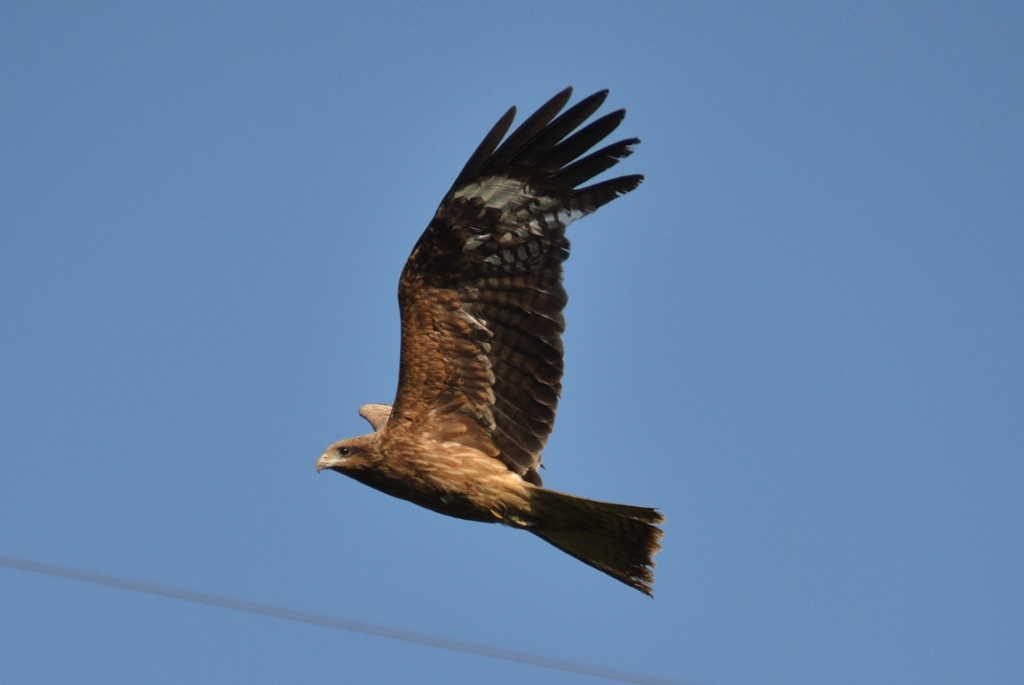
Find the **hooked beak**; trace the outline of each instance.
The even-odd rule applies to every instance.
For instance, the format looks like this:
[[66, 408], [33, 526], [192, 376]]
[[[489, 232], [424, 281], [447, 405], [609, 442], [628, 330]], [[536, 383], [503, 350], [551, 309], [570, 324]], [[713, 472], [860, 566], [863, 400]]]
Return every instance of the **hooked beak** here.
[[325, 469], [329, 469], [340, 464], [343, 460], [329, 451], [322, 454], [318, 459], [316, 463], [316, 470], [319, 472]]

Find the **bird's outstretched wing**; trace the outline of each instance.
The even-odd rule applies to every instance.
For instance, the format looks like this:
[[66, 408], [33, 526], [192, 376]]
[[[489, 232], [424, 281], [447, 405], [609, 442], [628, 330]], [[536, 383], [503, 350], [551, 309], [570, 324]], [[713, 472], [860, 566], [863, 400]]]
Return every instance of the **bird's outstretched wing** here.
[[604, 116], [572, 134], [604, 102], [608, 91], [597, 92], [556, 117], [572, 95], [569, 87], [545, 104], [499, 145], [515, 117], [514, 106], [498, 121], [468, 161], [413, 250], [400, 278], [399, 291], [402, 331], [399, 387], [387, 431], [407, 432], [471, 446], [502, 461], [511, 470], [538, 485], [541, 453], [554, 423], [563, 372], [563, 309], [568, 298], [562, 284], [562, 263], [570, 253], [565, 231], [568, 224], [639, 186], [642, 175], [624, 176], [577, 188], [633, 152], [637, 139], [622, 140], [582, 157], [617, 127], [626, 114], [623, 109]]

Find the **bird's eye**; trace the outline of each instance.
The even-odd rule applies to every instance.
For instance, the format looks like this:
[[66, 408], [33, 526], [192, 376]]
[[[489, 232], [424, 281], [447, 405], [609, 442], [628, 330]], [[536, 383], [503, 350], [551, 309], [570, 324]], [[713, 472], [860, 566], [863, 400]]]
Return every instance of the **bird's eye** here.
[[349, 456], [350, 452], [350, 448], [346, 447], [344, 447], [339, 449], [339, 454], [342, 456]]

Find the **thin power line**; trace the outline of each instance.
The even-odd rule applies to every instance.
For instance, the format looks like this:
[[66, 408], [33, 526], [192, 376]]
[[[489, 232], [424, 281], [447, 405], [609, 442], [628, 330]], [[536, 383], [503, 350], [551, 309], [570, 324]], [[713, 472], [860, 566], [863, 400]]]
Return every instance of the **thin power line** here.
[[259, 603], [229, 598], [64, 567], [56, 566], [0, 555], [0, 566], [182, 600], [343, 630], [366, 634], [515, 662], [640, 685], [686, 685], [677, 681], [579, 663], [523, 652], [499, 648], [338, 618]]

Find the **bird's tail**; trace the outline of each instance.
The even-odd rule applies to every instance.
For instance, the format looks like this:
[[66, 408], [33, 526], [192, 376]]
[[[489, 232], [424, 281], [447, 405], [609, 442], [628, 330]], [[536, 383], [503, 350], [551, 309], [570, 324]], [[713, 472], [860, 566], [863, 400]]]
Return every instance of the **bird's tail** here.
[[527, 529], [563, 551], [632, 587], [652, 597], [654, 561], [652, 557], [659, 549], [662, 530], [653, 525], [664, 522], [664, 518], [656, 509], [595, 501], [537, 487], [531, 489], [531, 508], [537, 522]]

